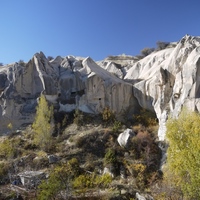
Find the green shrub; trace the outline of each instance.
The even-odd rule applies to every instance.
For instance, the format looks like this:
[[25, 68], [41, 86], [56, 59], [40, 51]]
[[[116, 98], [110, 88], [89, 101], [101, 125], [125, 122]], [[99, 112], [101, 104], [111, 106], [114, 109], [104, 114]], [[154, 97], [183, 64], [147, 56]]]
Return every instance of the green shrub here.
[[[39, 186], [39, 190], [37, 198], [38, 200], [42, 200], [57, 199], [61, 198], [64, 192], [65, 196], [67, 196], [67, 194], [73, 191], [70, 191], [70, 186], [72, 182], [75, 178], [79, 176], [80, 172], [80, 169], [78, 161], [76, 158], [71, 158], [73, 159], [69, 160], [67, 164], [62, 164], [58, 166], [55, 167], [51, 172], [49, 176], [48, 180], [43, 180]], [[65, 190], [68, 188], [69, 190]]]
[[116, 154], [114, 150], [110, 148], [109, 148], [106, 153], [104, 157], [104, 163], [105, 165], [110, 164], [115, 164], [117, 160]]
[[145, 186], [146, 186], [147, 180], [146, 165], [145, 165], [141, 163], [136, 163], [132, 164], [128, 164], [130, 165], [128, 167], [130, 172], [132, 173], [133, 177], [135, 177], [136, 181], [136, 184], [138, 188], [144, 190]]
[[105, 174], [101, 176], [97, 176], [95, 181], [95, 185], [96, 184], [98, 188], [107, 188], [110, 184], [112, 182], [112, 178], [111, 175], [107, 174]]
[[81, 175], [74, 179], [76, 180], [73, 181], [73, 185], [76, 190], [77, 188], [83, 190], [82, 192], [86, 189], [94, 187], [95, 182], [94, 182], [93, 178], [94, 179], [90, 174], [83, 174]]
[[0, 157], [5, 158], [3, 159], [14, 158], [16, 155], [17, 150], [16, 147], [16, 143], [15, 143], [9, 139], [7, 138], [3, 140], [0, 144]]
[[75, 190], [76, 188], [76, 193], [81, 194], [84, 196], [87, 191], [92, 188], [107, 188], [110, 184], [112, 181], [112, 177], [108, 174], [101, 175], [91, 174], [83, 174], [79, 176], [73, 181], [73, 186]]
[[117, 133], [121, 128], [122, 127], [122, 123], [120, 121], [114, 120], [114, 122], [112, 126], [112, 131]]
[[[58, 197], [61, 191], [65, 189], [66, 186], [62, 181], [60, 177], [57, 177], [57, 174], [51, 173], [49, 179], [48, 177], [48, 181], [46, 180], [42, 180], [41, 183], [38, 188], [39, 190], [37, 198], [39, 200], [43, 200], [56, 199], [56, 197]], [[64, 174], [63, 175], [64, 177]]]

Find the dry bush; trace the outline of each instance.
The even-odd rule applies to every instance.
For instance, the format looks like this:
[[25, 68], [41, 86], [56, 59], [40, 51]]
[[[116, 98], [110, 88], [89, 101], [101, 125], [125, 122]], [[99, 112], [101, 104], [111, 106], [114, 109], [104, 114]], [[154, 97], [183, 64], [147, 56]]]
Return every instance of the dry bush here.
[[141, 155], [144, 160], [145, 160], [147, 167], [150, 173], [151, 172], [152, 172], [159, 168], [161, 156], [162, 156], [160, 148], [159, 148], [157, 143], [155, 142], [155, 138], [153, 137], [152, 136], [149, 132], [146, 131], [142, 132], [142, 131], [138, 133], [136, 137], [138, 142], [137, 151], [141, 152]]
[[157, 118], [154, 112], [147, 110], [142, 108], [138, 114], [133, 115], [133, 119], [135, 124], [140, 124], [146, 127], [152, 126], [156, 126], [158, 123]]
[[33, 159], [31, 167], [35, 170], [39, 170], [49, 167], [49, 161], [47, 157], [38, 157], [34, 159]]
[[158, 41], [156, 42], [157, 46], [157, 50], [162, 50], [166, 48], [169, 44], [169, 42]]
[[135, 133], [138, 133], [140, 131], [145, 130], [145, 127], [140, 124], [136, 124], [138, 125], [134, 125], [132, 128]]
[[174, 180], [175, 177], [168, 171], [169, 172], [167, 178], [165, 175], [164, 178], [162, 180], [157, 179], [157, 181], [152, 182], [150, 186], [151, 192], [155, 200], [180, 200], [184, 199], [183, 196], [183, 192], [182, 194], [181, 188], [174, 184], [172, 180]]
[[33, 151], [37, 149], [37, 148], [36, 144], [33, 143], [29, 141], [27, 141], [27, 142], [24, 146], [24, 150], [33, 150]]
[[79, 111], [81, 110], [76, 109], [74, 115], [74, 121], [73, 122], [79, 127], [83, 125], [84, 123], [84, 116], [83, 112]]
[[156, 49], [147, 47], [141, 50], [141, 54], [144, 56], [147, 56], [152, 53], [152, 52]]
[[109, 124], [114, 122], [115, 118], [115, 114], [109, 107], [105, 107], [102, 112], [102, 118], [105, 123], [106, 121], [106, 124]]
[[87, 171], [94, 171], [95, 169], [95, 162], [93, 162], [99, 158], [97, 157], [91, 153], [88, 153], [85, 158], [85, 164], [84, 169]]
[[94, 132], [88, 135], [82, 136], [84, 137], [79, 137], [76, 141], [76, 146], [83, 149], [84, 153], [91, 153], [99, 157], [103, 157], [105, 150], [105, 143], [102, 139], [102, 134], [98, 132]]
[[136, 136], [131, 138], [129, 151], [131, 158], [131, 160], [127, 160], [128, 164], [125, 162], [126, 163], [125, 167], [129, 166], [128, 167], [130, 173], [131, 168], [133, 171], [131, 172], [137, 179], [136, 174], [138, 173], [136, 169], [134, 174], [134, 165], [136, 168], [144, 164], [145, 168], [145, 169], [144, 173], [140, 172], [140, 175], [137, 180], [138, 181], [138, 187], [143, 188], [147, 187], [148, 185], [153, 183], [157, 181], [157, 180], [161, 178], [161, 176], [158, 176], [157, 171], [159, 170], [161, 155], [161, 151], [158, 145], [155, 141], [155, 137], [150, 133], [143, 127], [139, 126], [141, 127], [137, 127], [138, 131]]

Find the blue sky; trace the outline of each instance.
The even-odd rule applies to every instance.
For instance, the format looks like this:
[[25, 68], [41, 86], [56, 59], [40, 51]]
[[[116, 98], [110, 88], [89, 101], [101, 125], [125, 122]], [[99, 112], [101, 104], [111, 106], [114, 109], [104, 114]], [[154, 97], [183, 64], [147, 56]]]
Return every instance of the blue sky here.
[[199, 0], [141, 0], [0, 0], [0, 62], [6, 64], [21, 60], [28, 61], [36, 52], [43, 51], [46, 56], [55, 56], [59, 55], [64, 56], [71, 55], [84, 57], [89, 56], [95, 60], [101, 60], [110, 55], [118, 55], [124, 53], [130, 55], [135, 55], [140, 54], [140, 50], [146, 47], [155, 47], [157, 41], [178, 41], [186, 34], [199, 36], [200, 26], [200, 14], [199, 10], [200, 4]]

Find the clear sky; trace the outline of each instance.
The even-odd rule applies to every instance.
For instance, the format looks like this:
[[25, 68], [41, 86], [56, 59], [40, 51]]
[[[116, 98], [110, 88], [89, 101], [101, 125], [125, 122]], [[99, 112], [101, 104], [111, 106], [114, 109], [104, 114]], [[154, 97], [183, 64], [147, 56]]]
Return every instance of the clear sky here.
[[21, 60], [28, 61], [37, 52], [42, 51], [47, 56], [64, 56], [71, 55], [84, 57], [89, 56], [95, 60], [101, 60], [110, 55], [117, 55], [122, 54], [135, 55], [140, 54], [140, 50], [146, 47], [155, 47], [157, 41], [164, 41], [169, 42], [180, 40], [184, 35], [189, 34], [195, 36], [200, 36], [200, 0], [102, 0], [0, 0], [0, 62], [6, 64]]

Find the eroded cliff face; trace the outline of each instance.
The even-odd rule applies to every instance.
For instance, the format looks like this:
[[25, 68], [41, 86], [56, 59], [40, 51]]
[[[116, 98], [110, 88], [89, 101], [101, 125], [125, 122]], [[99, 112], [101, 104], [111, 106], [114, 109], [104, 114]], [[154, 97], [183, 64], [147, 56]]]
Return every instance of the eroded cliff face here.
[[34, 57], [23, 67], [17, 63], [2, 67], [0, 70], [0, 90], [1, 94], [0, 99], [0, 131], [4, 132], [8, 131], [8, 124], [11, 123], [14, 128], [18, 128], [24, 124], [31, 123], [33, 122], [36, 110], [37, 100], [41, 94], [44, 94], [49, 102], [53, 103], [58, 111], [62, 111], [69, 112], [75, 109], [78, 109], [88, 113], [98, 114], [106, 107], [108, 107], [114, 111], [118, 116], [128, 109], [134, 108], [138, 106], [137, 101], [133, 94], [133, 86], [130, 84], [123, 81], [99, 66], [90, 58], [77, 58], [70, 56], [64, 58], [58, 57], [49, 62], [46, 58], [44, 54], [41, 52], [34, 55]]
[[195, 110], [200, 111], [200, 37], [194, 37], [186, 35], [179, 42], [171, 44], [165, 49], [154, 52], [140, 60], [136, 57], [126, 56], [111, 56], [100, 62], [95, 62], [90, 58], [83, 58], [70, 56], [64, 57], [57, 57], [49, 62], [42, 52], [35, 54], [33, 58], [27, 63], [25, 67], [21, 66], [17, 63], [11, 64], [0, 68], [0, 132], [4, 132], [8, 130], [7, 126], [10, 122], [14, 128], [19, 128], [22, 124], [31, 123], [34, 118], [37, 99], [42, 93], [46, 96], [47, 100], [54, 104], [59, 111], [64, 111], [68, 112], [77, 108], [85, 112], [94, 113], [100, 113], [106, 106], [111, 108], [119, 116], [127, 110], [131, 113], [140, 106], [156, 113], [159, 121], [159, 131], [158, 135], [161, 141], [165, 136], [165, 124], [169, 115], [177, 117], [182, 107], [186, 106], [191, 110]]
[[192, 37], [187, 35], [179, 41], [175, 47], [168, 48], [157, 52], [154, 52], [148, 56], [134, 64], [133, 67], [128, 70], [126, 75], [124, 79], [135, 82], [134, 85], [134, 94], [138, 101], [141, 106], [150, 110], [154, 110], [155, 111], [159, 121], [159, 130], [158, 135], [160, 140], [164, 140], [166, 128], [165, 124], [169, 115], [177, 117], [182, 107], [185, 106], [191, 110], [195, 110], [200, 111], [199, 99], [200, 93], [199, 85], [200, 83], [200, 37]]

